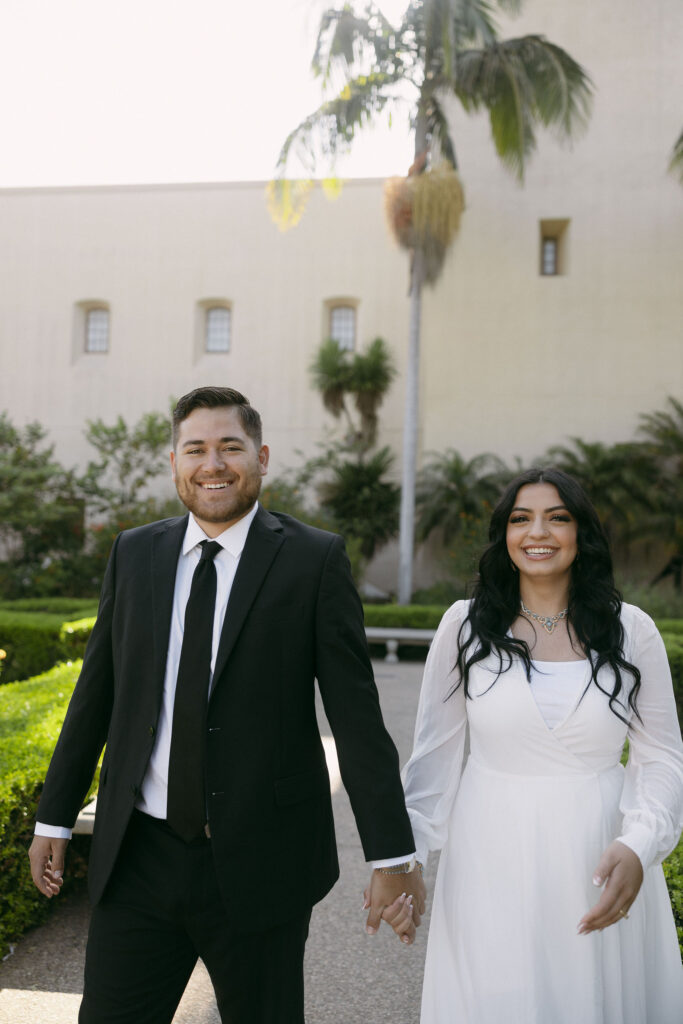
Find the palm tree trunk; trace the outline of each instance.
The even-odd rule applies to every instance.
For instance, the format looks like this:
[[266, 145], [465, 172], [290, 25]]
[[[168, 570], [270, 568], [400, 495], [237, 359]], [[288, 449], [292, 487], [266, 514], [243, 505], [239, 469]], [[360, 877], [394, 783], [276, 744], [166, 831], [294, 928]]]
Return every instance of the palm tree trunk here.
[[[414, 250], [411, 270], [409, 343], [406, 370], [406, 381], [402, 481], [399, 529], [399, 553], [398, 604], [409, 604], [412, 594], [415, 518], [415, 495], [419, 409], [419, 386], [421, 319], [421, 301], [424, 270], [423, 255], [419, 247]], [[427, 152], [427, 120], [425, 112], [428, 105], [428, 98], [425, 93], [420, 99], [415, 126], [415, 161]], [[424, 58], [428, 66], [429, 53]]]
[[415, 517], [415, 495], [419, 409], [419, 391], [421, 303], [423, 272], [423, 260], [421, 251], [416, 249], [414, 254], [410, 298], [410, 321], [406, 381], [403, 446], [402, 482], [399, 529], [399, 557], [398, 604], [409, 604], [412, 594]]

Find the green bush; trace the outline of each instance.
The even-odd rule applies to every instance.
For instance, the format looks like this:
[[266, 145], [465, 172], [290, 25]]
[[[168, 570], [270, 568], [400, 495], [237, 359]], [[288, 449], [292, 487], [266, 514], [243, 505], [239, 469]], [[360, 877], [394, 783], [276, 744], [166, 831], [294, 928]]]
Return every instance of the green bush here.
[[[20, 683], [11, 683], [0, 688], [0, 956], [7, 954], [9, 945], [27, 929], [42, 921], [56, 903], [41, 895], [32, 883], [27, 852], [33, 830], [36, 810], [43, 782], [80, 667], [79, 663], [66, 666], [59, 666], [40, 676]], [[64, 888], [65, 893], [84, 876], [88, 837], [77, 835], [69, 846], [69, 859]]]
[[403, 605], [387, 604], [383, 605], [364, 605], [365, 626], [369, 627], [394, 627], [405, 628], [436, 629], [446, 609], [445, 606], [437, 605]]
[[683, 636], [683, 619], [657, 619], [656, 622], [657, 627], [661, 633], [675, 634]]
[[663, 863], [663, 868], [670, 896], [680, 947], [683, 955], [683, 840], [682, 838], [677, 847]]
[[0, 601], [0, 611], [39, 612], [58, 615], [63, 619], [67, 618], [71, 619], [97, 615], [98, 601], [90, 598], [52, 597], [34, 597], [32, 598], [22, 598], [9, 601]]
[[24, 611], [8, 611], [0, 609], [0, 647], [6, 651], [2, 679], [4, 683], [27, 679], [51, 668], [59, 661], [72, 660], [83, 655], [86, 643], [94, 622], [94, 618], [80, 619], [74, 622], [65, 622], [63, 615]]
[[664, 641], [671, 670], [675, 698], [678, 712], [679, 722], [683, 723], [683, 634], [677, 633], [662, 632], [662, 637]]
[[617, 584], [625, 602], [636, 605], [656, 620], [675, 619], [679, 620], [683, 619], [683, 594], [677, 592], [673, 589], [661, 584], [655, 587], [637, 584], [617, 579]]

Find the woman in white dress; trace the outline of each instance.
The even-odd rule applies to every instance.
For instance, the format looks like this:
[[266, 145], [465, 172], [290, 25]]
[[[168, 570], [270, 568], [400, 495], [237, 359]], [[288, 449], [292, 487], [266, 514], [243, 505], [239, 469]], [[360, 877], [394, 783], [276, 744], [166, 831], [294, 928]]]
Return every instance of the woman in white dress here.
[[[683, 1019], [683, 977], [674, 922], [660, 862], [676, 845], [683, 822], [683, 751], [665, 648], [652, 620], [638, 608], [622, 603], [614, 587], [607, 540], [594, 510], [578, 483], [560, 470], [529, 470], [510, 485], [492, 515], [489, 545], [481, 559], [473, 600], [456, 602], [444, 615], [427, 658], [412, 756], [404, 770], [406, 797], [420, 861], [432, 850], [441, 850], [428, 942], [421, 1024], [680, 1024]], [[630, 756], [625, 770], [619, 762], [627, 737]]]

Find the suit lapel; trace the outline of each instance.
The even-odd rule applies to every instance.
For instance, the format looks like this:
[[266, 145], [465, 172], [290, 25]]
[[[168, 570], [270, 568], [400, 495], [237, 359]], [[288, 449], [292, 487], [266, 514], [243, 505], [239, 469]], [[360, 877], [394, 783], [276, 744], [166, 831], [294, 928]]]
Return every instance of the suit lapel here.
[[216, 684], [225, 666], [252, 604], [256, 597], [275, 557], [283, 541], [282, 527], [278, 519], [259, 507], [247, 536], [230, 594], [221, 635], [213, 678], [212, 689]]
[[162, 685], [165, 671], [172, 615], [175, 580], [179, 555], [187, 527], [188, 515], [160, 525], [158, 531], [153, 534], [151, 564], [152, 582], [154, 661], [155, 681]]

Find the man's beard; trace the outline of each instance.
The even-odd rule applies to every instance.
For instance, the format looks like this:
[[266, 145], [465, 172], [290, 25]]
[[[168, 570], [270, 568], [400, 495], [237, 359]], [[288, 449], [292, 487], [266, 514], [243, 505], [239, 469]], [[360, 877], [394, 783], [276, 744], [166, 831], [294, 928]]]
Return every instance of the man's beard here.
[[181, 501], [185, 506], [197, 519], [213, 523], [218, 523], [235, 521], [245, 515], [253, 506], [260, 492], [262, 480], [260, 474], [255, 473], [247, 479], [241, 478], [241, 486], [234, 491], [229, 486], [225, 492], [225, 499], [219, 503], [209, 498], [205, 499], [202, 493], [196, 491], [192, 485], [186, 488], [179, 486], [180, 481], [176, 481], [176, 490]]

